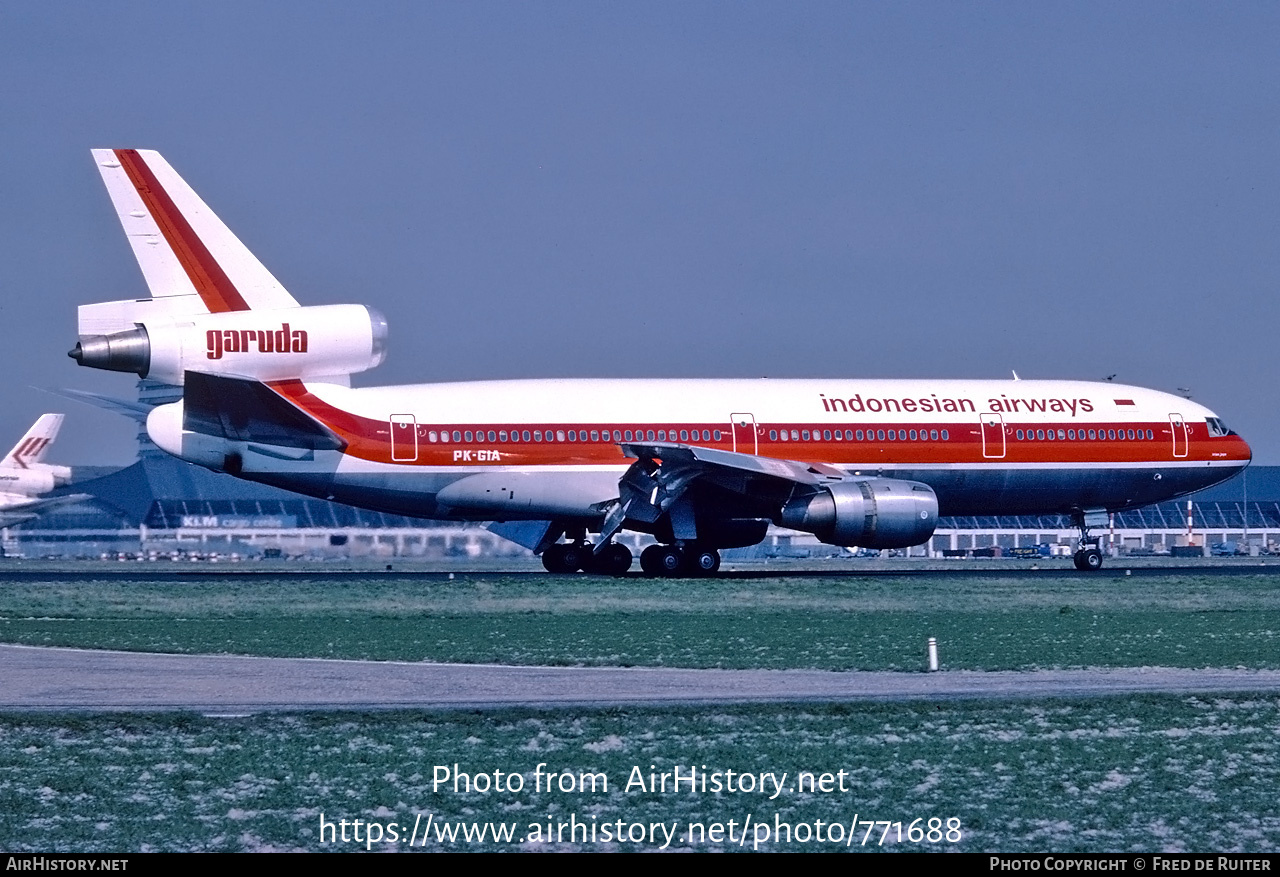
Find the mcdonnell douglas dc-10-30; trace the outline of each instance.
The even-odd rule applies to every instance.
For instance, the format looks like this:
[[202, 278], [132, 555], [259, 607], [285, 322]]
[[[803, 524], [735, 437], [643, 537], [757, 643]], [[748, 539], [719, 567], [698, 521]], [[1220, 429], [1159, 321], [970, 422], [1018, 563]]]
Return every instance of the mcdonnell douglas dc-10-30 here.
[[489, 522], [494, 531], [534, 550], [549, 571], [626, 572], [632, 552], [613, 538], [623, 529], [648, 533], [657, 541], [640, 555], [642, 569], [653, 575], [712, 575], [720, 566], [719, 550], [759, 543], [771, 523], [813, 534], [828, 544], [876, 549], [916, 546], [931, 538], [940, 515], [1070, 515], [1081, 533], [1075, 566], [1092, 571], [1103, 565], [1093, 528], [1105, 526], [1110, 512], [1166, 500], [1224, 480], [1249, 464], [1250, 447], [1209, 409], [1179, 396], [1106, 382], [935, 380], [517, 380], [352, 388], [349, 377], [384, 361], [387, 323], [364, 305], [301, 306], [156, 151], [122, 149], [92, 153], [149, 288], [150, 298], [81, 306], [73, 358], [82, 366], [127, 372], [184, 387], [182, 401], [156, 406], [146, 418], [147, 433], [158, 446], [184, 460], [241, 478], [369, 509], [434, 519]]

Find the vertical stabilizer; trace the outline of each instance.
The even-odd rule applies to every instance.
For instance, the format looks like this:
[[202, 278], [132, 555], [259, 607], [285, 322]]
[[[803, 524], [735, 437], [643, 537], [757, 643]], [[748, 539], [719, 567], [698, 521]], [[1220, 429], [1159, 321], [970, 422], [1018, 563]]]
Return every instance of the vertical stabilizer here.
[[96, 149], [91, 152], [154, 300], [165, 299], [165, 313], [203, 313], [298, 307], [298, 303], [163, 158], [154, 150]]
[[0, 462], [0, 467], [25, 469], [41, 462], [48, 448], [56, 438], [65, 416], [60, 413], [47, 413], [42, 415], [8, 454]]

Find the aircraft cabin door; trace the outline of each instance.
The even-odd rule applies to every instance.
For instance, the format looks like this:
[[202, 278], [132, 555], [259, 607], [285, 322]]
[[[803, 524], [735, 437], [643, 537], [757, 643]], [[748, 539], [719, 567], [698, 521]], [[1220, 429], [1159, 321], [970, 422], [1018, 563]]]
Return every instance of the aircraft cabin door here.
[[1184, 458], [1188, 456], [1189, 444], [1188, 433], [1184, 418], [1179, 414], [1172, 412], [1169, 416], [1172, 434], [1173, 458]]
[[756, 422], [752, 413], [732, 413], [731, 417], [734, 451], [754, 455], [758, 453], [758, 438]]
[[390, 415], [391, 454], [392, 462], [411, 462], [418, 460], [418, 455], [416, 421], [414, 415]]
[[981, 424], [983, 451], [983, 457], [987, 459], [1004, 459], [1006, 452], [1006, 435], [1002, 417], [999, 413], [988, 412], [981, 415]]

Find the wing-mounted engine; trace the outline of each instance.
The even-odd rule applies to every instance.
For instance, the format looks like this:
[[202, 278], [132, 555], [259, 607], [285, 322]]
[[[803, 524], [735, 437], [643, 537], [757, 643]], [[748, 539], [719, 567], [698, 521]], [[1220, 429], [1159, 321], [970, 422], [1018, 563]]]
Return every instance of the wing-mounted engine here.
[[815, 534], [820, 540], [829, 544], [877, 549], [905, 548], [923, 543], [931, 537], [937, 525], [938, 501], [932, 488], [922, 483], [901, 480], [876, 478], [844, 481], [822, 486], [794, 497], [784, 505], [777, 522], [783, 526]]
[[[937, 526], [938, 502], [933, 489], [923, 483], [884, 478], [854, 478], [828, 465], [776, 459], [710, 448], [638, 443], [623, 445], [624, 454], [638, 458], [619, 482], [619, 498], [606, 513], [600, 544], [624, 527], [650, 532], [673, 541], [703, 541], [722, 546], [753, 544], [763, 538], [768, 518], [780, 525], [812, 533], [828, 544], [874, 548], [904, 548], [928, 541]], [[717, 510], [752, 509], [752, 518], [733, 519]], [[715, 493], [733, 495], [732, 503], [714, 503]]]
[[171, 302], [163, 299], [95, 304], [79, 308], [79, 340], [69, 355], [82, 366], [132, 373], [166, 383], [182, 385], [185, 372], [246, 376], [261, 380], [313, 379], [354, 374], [375, 367], [386, 358], [387, 323], [380, 313], [363, 305], [340, 305], [203, 313], [174, 313]]

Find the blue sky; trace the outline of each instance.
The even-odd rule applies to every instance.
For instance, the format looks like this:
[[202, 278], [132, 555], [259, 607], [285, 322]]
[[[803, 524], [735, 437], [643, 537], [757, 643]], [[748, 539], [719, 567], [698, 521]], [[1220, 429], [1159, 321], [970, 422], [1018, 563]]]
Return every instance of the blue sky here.
[[391, 321], [390, 359], [362, 384], [534, 376], [992, 377], [1117, 379], [1163, 390], [1185, 387], [1249, 439], [1258, 462], [1280, 464], [1280, 411], [1276, 359], [1280, 161], [1280, 7], [1273, 4], [446, 3], [61, 3], [0, 5], [0, 142], [2, 146], [0, 360], [10, 377], [0, 418], [0, 444], [14, 440], [42, 410], [67, 411], [57, 462], [124, 463], [133, 456], [133, 424], [31, 388], [66, 386], [130, 396], [129, 378], [79, 369], [64, 355], [74, 341], [76, 304], [142, 295], [144, 286], [87, 152], [92, 146], [158, 148], [303, 303], [362, 302], [380, 308]]

